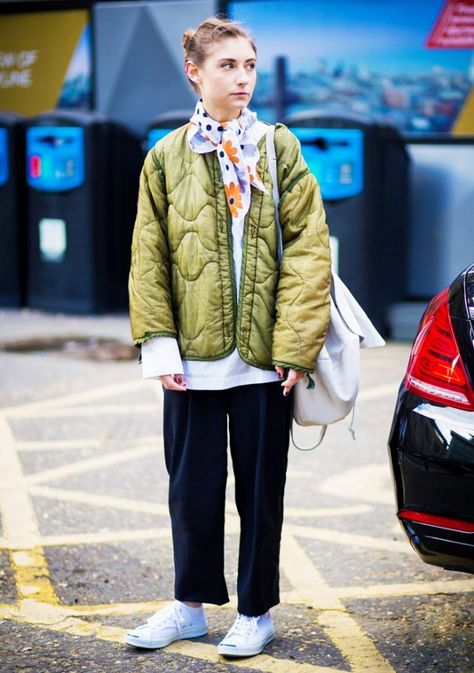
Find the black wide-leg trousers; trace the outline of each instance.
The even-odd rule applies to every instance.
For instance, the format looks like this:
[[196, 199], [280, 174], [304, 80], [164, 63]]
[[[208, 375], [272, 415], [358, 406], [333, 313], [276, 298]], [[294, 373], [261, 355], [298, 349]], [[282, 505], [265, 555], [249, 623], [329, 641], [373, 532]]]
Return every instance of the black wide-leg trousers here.
[[222, 604], [229, 600], [224, 574], [224, 516], [227, 469], [227, 444], [229, 440], [235, 478], [235, 497], [241, 524], [237, 588], [239, 613], [257, 617], [279, 602], [279, 557], [291, 417], [291, 394], [284, 398], [280, 382], [241, 386], [217, 391], [164, 391], [164, 441], [166, 465], [169, 475], [169, 504], [172, 527], [175, 570], [175, 596], [178, 600]]

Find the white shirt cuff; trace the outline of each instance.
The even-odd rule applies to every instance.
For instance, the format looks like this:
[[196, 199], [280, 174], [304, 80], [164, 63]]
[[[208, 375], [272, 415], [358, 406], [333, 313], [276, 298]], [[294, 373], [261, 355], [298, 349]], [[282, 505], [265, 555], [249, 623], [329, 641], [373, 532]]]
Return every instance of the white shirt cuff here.
[[157, 378], [163, 375], [184, 374], [183, 366], [177, 342], [175, 338], [171, 337], [160, 337], [154, 337], [144, 342], [141, 347], [142, 361], [142, 374], [144, 379]]

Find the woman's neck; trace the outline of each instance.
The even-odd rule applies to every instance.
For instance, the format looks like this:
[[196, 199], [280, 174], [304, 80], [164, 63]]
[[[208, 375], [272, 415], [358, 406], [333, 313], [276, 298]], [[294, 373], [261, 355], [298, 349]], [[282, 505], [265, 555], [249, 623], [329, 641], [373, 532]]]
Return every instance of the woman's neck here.
[[213, 106], [208, 103], [207, 104], [201, 99], [202, 104], [204, 109], [208, 116], [215, 121], [220, 123], [227, 122], [240, 117], [242, 110], [227, 111], [217, 108], [213, 108]]

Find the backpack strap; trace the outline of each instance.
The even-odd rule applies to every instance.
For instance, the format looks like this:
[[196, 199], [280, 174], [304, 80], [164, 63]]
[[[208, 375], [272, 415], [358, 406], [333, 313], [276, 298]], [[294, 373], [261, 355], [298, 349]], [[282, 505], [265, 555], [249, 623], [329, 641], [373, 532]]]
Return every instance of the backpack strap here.
[[281, 260], [283, 253], [283, 247], [282, 234], [279, 215], [279, 202], [280, 198], [279, 193], [279, 189], [277, 173], [277, 163], [275, 147], [275, 125], [270, 125], [266, 135], [266, 145], [268, 166], [272, 182], [272, 193], [275, 210], [275, 218], [277, 233], [277, 250], [278, 260]]
[[[266, 144], [268, 167], [272, 182], [272, 193], [275, 211], [275, 220], [277, 232], [277, 250], [278, 260], [281, 260], [283, 253], [283, 247], [282, 234], [279, 213], [279, 202], [280, 198], [277, 171], [277, 162], [275, 146], [275, 125], [270, 125], [266, 133]], [[324, 438], [327, 428], [327, 424], [321, 428], [320, 435], [317, 443], [309, 447], [303, 447], [298, 445], [294, 439], [293, 426], [294, 422], [292, 422], [290, 430], [291, 440], [293, 444], [298, 450], [305, 451], [313, 450], [321, 444]]]

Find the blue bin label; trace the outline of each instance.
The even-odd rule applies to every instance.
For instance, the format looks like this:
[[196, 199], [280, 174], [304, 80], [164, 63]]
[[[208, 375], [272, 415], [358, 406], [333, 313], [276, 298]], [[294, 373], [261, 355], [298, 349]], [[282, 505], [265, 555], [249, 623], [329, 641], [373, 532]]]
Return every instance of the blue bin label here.
[[156, 129], [152, 129], [148, 132], [148, 136], [147, 140], [148, 144], [148, 150], [152, 149], [156, 143], [164, 137], [169, 133], [175, 129], [171, 128], [158, 128]]
[[50, 127], [43, 126], [27, 128], [26, 141], [27, 165], [27, 181], [30, 186], [40, 191], [59, 192], [75, 189], [83, 184], [85, 178], [84, 143], [84, 129], [77, 127]]
[[290, 127], [290, 129], [300, 141], [303, 155], [311, 172], [315, 175], [319, 183], [323, 199], [330, 200], [335, 200], [352, 197], [362, 192], [364, 184], [363, 172], [364, 168], [364, 151], [363, 132], [358, 129], [338, 129]]
[[9, 179], [9, 158], [8, 153], [9, 149], [8, 144], [8, 132], [6, 128], [0, 128], [0, 186], [6, 184]]

